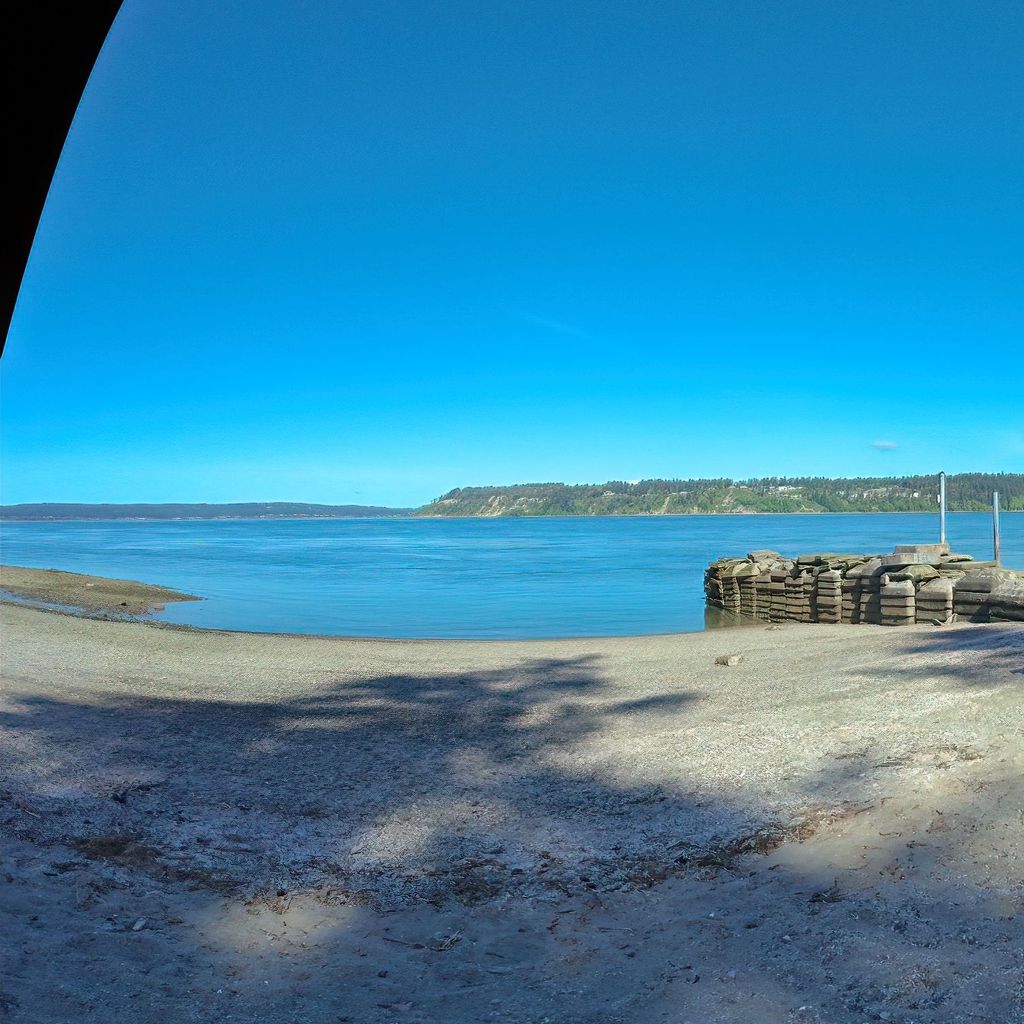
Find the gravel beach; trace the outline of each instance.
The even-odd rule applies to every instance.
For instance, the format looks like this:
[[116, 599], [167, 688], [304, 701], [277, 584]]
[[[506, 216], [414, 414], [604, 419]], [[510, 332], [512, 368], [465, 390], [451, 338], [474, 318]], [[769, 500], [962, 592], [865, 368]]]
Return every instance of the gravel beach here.
[[1012, 624], [905, 628], [791, 625], [673, 636], [525, 642], [378, 641], [209, 632], [79, 618], [4, 603], [0, 776], [4, 861], [0, 923], [7, 941], [0, 981], [0, 1014], [14, 1021], [328, 1021], [791, 1022], [1004, 1022], [1024, 1019], [1022, 881], [1024, 628]]

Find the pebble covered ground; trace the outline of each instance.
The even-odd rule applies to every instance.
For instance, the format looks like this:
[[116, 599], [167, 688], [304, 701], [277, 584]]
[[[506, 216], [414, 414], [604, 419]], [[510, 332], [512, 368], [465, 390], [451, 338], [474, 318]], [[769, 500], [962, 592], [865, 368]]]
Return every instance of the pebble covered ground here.
[[8, 940], [0, 983], [0, 1014], [15, 1020], [315, 1021], [820, 1022], [999, 1022], [1024, 1020], [1022, 894], [1024, 629], [1014, 624], [888, 629], [796, 624], [680, 636], [516, 643], [390, 642], [211, 633], [81, 619], [3, 604], [0, 817], [4, 853], [0, 926]]

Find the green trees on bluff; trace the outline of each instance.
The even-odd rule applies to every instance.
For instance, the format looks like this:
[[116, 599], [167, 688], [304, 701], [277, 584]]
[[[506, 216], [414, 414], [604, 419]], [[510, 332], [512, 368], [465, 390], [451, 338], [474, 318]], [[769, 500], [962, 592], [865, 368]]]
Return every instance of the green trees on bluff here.
[[[721, 513], [903, 512], [936, 510], [938, 475], [883, 478], [771, 477], [736, 481], [729, 478], [617, 481], [593, 485], [586, 484], [536, 483], [502, 486], [456, 488], [419, 510], [420, 515], [469, 516], [601, 515]], [[950, 511], [983, 511], [990, 507], [992, 491], [998, 490], [1005, 510], [1024, 510], [1024, 474], [992, 474], [972, 473], [947, 476], [947, 500]]]

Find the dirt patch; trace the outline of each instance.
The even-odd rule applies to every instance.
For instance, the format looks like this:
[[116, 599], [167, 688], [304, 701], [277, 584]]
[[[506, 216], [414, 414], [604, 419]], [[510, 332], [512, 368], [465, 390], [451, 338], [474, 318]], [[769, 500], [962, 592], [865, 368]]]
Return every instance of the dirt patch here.
[[123, 835], [102, 835], [84, 838], [72, 844], [78, 851], [89, 858], [105, 860], [125, 867], [138, 868], [150, 871], [162, 867], [156, 850], [137, 841], [136, 837]]
[[72, 842], [72, 847], [85, 857], [106, 862], [144, 873], [158, 879], [189, 883], [215, 892], [228, 893], [245, 888], [244, 884], [238, 880], [192, 866], [184, 867], [167, 863], [159, 851], [141, 841], [136, 836], [120, 835], [101, 835], [88, 837]]

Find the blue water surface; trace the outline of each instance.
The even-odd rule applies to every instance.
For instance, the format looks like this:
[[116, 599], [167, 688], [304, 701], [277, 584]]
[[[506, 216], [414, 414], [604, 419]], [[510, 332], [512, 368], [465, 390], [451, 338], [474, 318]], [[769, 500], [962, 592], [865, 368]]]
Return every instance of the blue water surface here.
[[[0, 533], [0, 556], [5, 563], [141, 580], [203, 596], [204, 601], [170, 605], [160, 617], [171, 622], [225, 629], [387, 637], [524, 638], [638, 634], [701, 630], [705, 624], [701, 574], [709, 560], [769, 547], [790, 555], [813, 551], [887, 552], [896, 544], [934, 541], [938, 516], [923, 514], [853, 515], [795, 515], [490, 519], [397, 519], [201, 521], [5, 522]], [[992, 557], [991, 518], [984, 514], [950, 514], [948, 534], [954, 548], [984, 559]], [[1024, 569], [1024, 514], [1004, 514], [1002, 526], [1003, 564]]]

